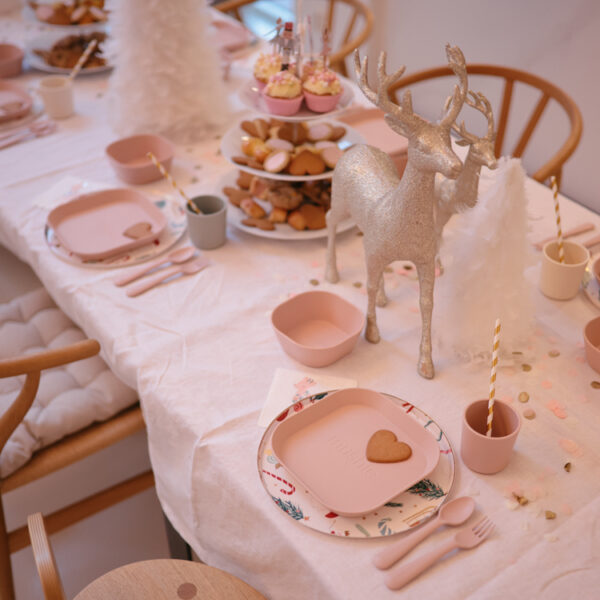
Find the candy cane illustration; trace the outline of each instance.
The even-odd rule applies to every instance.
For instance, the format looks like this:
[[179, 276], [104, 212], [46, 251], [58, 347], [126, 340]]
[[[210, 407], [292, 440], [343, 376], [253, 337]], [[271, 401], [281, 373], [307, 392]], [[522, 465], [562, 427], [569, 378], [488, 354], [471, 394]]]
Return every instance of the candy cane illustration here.
[[280, 489], [280, 492], [287, 495], [292, 495], [295, 491], [295, 486], [289, 482], [282, 478], [264, 469], [263, 468], [262, 472], [268, 475], [269, 475], [277, 480], [290, 487], [292, 491], [287, 491], [284, 489]]

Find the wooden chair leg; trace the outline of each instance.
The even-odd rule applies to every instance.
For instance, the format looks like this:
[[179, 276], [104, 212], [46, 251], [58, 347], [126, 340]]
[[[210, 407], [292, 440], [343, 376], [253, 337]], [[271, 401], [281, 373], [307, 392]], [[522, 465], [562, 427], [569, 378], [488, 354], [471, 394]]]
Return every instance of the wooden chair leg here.
[[14, 587], [12, 573], [12, 569], [10, 557], [10, 552], [8, 540], [8, 534], [4, 515], [2, 498], [0, 496], [0, 600], [14, 600]]

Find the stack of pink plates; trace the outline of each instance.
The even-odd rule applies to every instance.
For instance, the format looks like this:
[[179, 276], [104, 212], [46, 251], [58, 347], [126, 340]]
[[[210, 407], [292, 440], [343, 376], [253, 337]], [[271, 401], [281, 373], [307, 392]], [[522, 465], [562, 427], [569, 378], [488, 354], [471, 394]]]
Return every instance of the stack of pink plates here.
[[57, 207], [49, 213], [47, 223], [60, 243], [71, 252], [85, 260], [97, 260], [121, 254], [150, 243], [157, 238], [167, 225], [167, 219], [161, 210], [141, 193], [131, 189], [110, 189], [81, 195], [68, 202]]
[[33, 105], [33, 101], [31, 97], [24, 88], [17, 84], [6, 81], [0, 81], [0, 124], [8, 123], [26, 117], [31, 111]]

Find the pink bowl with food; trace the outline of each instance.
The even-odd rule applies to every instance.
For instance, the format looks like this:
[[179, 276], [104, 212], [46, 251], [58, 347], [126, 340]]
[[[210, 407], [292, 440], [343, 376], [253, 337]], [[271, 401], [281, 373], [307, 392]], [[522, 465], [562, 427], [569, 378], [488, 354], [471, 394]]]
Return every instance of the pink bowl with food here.
[[158, 169], [146, 154], [151, 151], [166, 170], [170, 170], [176, 147], [168, 140], [155, 134], [142, 134], [123, 138], [112, 143], [105, 150], [111, 165], [120, 179], [129, 184], [138, 185], [149, 183], [160, 179], [162, 175]]
[[305, 89], [304, 92], [304, 98], [307, 106], [311, 111], [320, 113], [329, 112], [335, 109], [342, 95], [341, 93], [330, 95], [325, 94], [323, 95], [315, 94], [310, 92]]

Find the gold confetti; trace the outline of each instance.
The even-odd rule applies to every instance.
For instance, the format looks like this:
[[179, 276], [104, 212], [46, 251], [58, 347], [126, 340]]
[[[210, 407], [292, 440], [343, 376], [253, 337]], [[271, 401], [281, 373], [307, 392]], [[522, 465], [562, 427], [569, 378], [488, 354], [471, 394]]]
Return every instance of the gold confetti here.
[[560, 354], [561, 353], [557, 350], [551, 350], [548, 352], [548, 356], [553, 357], [558, 357]]
[[518, 398], [519, 402], [524, 403], [528, 402], [528, 401], [530, 397], [528, 393], [524, 391], [519, 393]]
[[358, 236], [362, 236], [364, 235], [362, 231], [358, 230], [360, 231], [357, 231], [356, 235]]
[[393, 269], [392, 268], [388, 266], [389, 267], [385, 267], [384, 272], [387, 273], [393, 273]]
[[315, 286], [319, 285], [319, 280], [315, 279], [308, 280], [311, 285]]
[[548, 510], [546, 510], [545, 513], [545, 518], [549, 520], [555, 519], [556, 517], [556, 513], [552, 511]]
[[528, 409], [523, 412], [523, 416], [527, 419], [530, 420], [534, 419], [536, 415], [535, 411], [531, 409]]
[[564, 465], [564, 469], [566, 472], [570, 472], [572, 466], [570, 462], [568, 462]]
[[363, 283], [358, 281], [353, 283], [353, 286], [357, 288], [361, 288], [363, 284], [361, 284]]
[[521, 351], [513, 351], [512, 354], [515, 355], [521, 355], [524, 353]]
[[202, 169], [202, 165], [198, 164], [196, 166], [195, 164], [193, 168], [197, 170]]
[[528, 499], [513, 492], [513, 497], [518, 501], [519, 505], [523, 506], [528, 504]]
[[531, 365], [524, 363], [521, 365], [522, 371], [527, 372], [531, 371], [532, 369]]
[[190, 180], [190, 183], [193, 184], [198, 182], [200, 180], [196, 177], [192, 177]]
[[406, 270], [412, 270], [412, 265], [405, 265], [402, 267]]
[[600, 389], [600, 382], [596, 381], [592, 381], [590, 385], [591, 385], [592, 388], [596, 389]]

